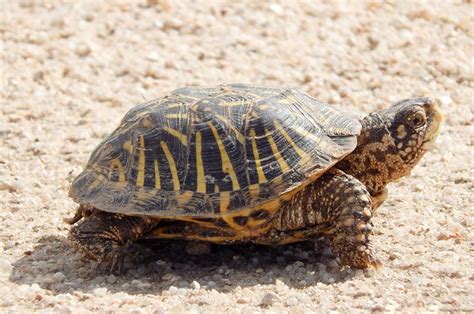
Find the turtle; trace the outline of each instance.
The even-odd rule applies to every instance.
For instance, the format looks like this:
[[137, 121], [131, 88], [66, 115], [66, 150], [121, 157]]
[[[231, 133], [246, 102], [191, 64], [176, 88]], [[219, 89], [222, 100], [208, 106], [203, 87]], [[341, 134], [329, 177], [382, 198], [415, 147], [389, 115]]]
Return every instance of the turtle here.
[[341, 267], [378, 268], [382, 266], [370, 238], [373, 228], [371, 219], [380, 205], [387, 199], [387, 184], [408, 175], [424, 154], [431, 149], [439, 133], [443, 117], [438, 100], [428, 97], [405, 99], [362, 117], [341, 111], [314, 98], [300, 89], [291, 87], [273, 87], [245, 84], [227, 84], [214, 87], [182, 87], [158, 98], [133, 107], [124, 117], [117, 128], [96, 147], [83, 171], [72, 182], [69, 195], [78, 205], [75, 215], [65, 221], [72, 225], [68, 238], [74, 248], [89, 258], [108, 265], [111, 271], [122, 270], [124, 257], [131, 244], [143, 239], [182, 239], [197, 243], [233, 244], [247, 242], [266, 245], [280, 245], [326, 237]]

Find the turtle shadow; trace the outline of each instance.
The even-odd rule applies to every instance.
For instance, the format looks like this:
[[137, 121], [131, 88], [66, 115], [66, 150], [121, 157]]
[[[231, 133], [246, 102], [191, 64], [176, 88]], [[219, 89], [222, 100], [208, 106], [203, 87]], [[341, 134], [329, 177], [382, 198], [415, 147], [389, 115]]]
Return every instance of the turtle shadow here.
[[[39, 239], [38, 243], [32, 251], [26, 251], [23, 256], [15, 262], [9, 280], [21, 285], [30, 285], [37, 284], [40, 288], [49, 290], [54, 295], [68, 293], [94, 293], [99, 294], [104, 291], [97, 288], [105, 288], [111, 293], [123, 292], [135, 295], [140, 294], [183, 293], [184, 289], [212, 289], [222, 292], [231, 291], [237, 287], [277, 284], [279, 280], [290, 287], [301, 288], [321, 283], [328, 284], [349, 280], [356, 274], [349, 269], [340, 270], [333, 256], [324, 253], [329, 251], [324, 242], [306, 242], [284, 246], [272, 247], [251, 244], [231, 245], [213, 245], [211, 253], [203, 255], [188, 255], [185, 251], [186, 241], [148, 241], [133, 246], [130, 255], [125, 260], [125, 270], [120, 274], [111, 274], [102, 268], [98, 268], [96, 263], [84, 258], [73, 250], [64, 236], [45, 236]], [[318, 245], [317, 251], [314, 245]]]

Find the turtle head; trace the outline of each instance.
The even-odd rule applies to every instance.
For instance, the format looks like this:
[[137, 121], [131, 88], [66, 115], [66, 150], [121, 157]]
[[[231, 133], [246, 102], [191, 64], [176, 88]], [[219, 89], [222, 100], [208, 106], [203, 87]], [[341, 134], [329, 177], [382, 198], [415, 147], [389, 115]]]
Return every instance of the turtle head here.
[[362, 182], [373, 196], [382, 193], [387, 184], [409, 174], [411, 170], [421, 158], [432, 146], [439, 132], [443, 117], [437, 101], [430, 98], [416, 98], [399, 101], [395, 103], [389, 108], [369, 114], [361, 120], [362, 128], [356, 149], [339, 163], [336, 167], [354, 176]]
[[425, 153], [431, 149], [440, 131], [440, 127], [443, 117], [437, 100], [430, 98], [425, 97], [421, 98], [407, 99], [395, 103], [387, 109], [378, 112], [385, 125], [388, 130], [396, 149], [397, 154], [408, 168], [413, 168]]

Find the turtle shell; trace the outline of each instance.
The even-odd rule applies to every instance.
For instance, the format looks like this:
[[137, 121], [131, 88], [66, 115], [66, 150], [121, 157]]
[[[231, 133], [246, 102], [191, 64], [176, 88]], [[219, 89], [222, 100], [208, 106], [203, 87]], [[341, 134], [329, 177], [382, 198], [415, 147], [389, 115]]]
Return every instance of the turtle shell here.
[[166, 96], [134, 107], [125, 115], [118, 128], [103, 140], [93, 152], [84, 171], [75, 179], [69, 193], [76, 202], [93, 206], [101, 210], [128, 215], [148, 215], [172, 219], [192, 217], [204, 219], [222, 218], [229, 223], [229, 218], [242, 217], [247, 225], [249, 217], [262, 222], [275, 213], [281, 201], [288, 198], [318, 177], [356, 147], [361, 125], [357, 118], [319, 102], [300, 90], [291, 88], [275, 88], [241, 84], [232, 84], [213, 88], [197, 87], [187, 87], [175, 90]]

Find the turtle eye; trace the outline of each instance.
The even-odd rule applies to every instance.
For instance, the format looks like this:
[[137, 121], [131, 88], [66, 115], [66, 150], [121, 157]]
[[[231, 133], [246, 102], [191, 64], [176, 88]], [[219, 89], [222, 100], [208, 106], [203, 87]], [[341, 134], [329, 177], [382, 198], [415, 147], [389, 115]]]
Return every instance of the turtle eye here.
[[420, 110], [415, 112], [411, 115], [408, 117], [407, 122], [410, 127], [417, 129], [425, 125], [426, 123], [426, 116], [424, 111]]

